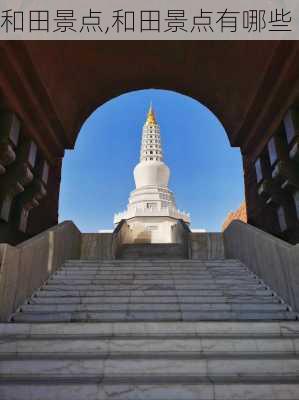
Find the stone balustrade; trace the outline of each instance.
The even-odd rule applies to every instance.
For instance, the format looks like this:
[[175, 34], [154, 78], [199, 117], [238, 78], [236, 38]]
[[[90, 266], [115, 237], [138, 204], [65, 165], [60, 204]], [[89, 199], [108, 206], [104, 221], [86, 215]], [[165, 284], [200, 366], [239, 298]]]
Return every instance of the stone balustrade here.
[[233, 221], [223, 233], [224, 237], [225, 254], [227, 258], [235, 258], [240, 260], [262, 279], [289, 304], [297, 311], [299, 311], [299, 245], [292, 245], [258, 229], [248, 224], [238, 221]]
[[80, 257], [80, 253], [81, 233], [72, 222], [66, 221], [26, 241], [15, 247], [8, 244], [0, 244], [0, 320], [6, 321], [12, 312], [38, 289], [56, 269], [62, 265], [65, 260]]
[[136, 217], [141, 217], [146, 216], [153, 215], [156, 217], [165, 217], [165, 216], [177, 219], [182, 220], [187, 223], [190, 223], [190, 214], [188, 213], [183, 212], [179, 210], [175, 210], [170, 208], [166, 208], [164, 209], [156, 210], [155, 208], [154, 213], [147, 209], [137, 209], [123, 212], [115, 214], [114, 219], [114, 223], [117, 224], [123, 219], [130, 219]]

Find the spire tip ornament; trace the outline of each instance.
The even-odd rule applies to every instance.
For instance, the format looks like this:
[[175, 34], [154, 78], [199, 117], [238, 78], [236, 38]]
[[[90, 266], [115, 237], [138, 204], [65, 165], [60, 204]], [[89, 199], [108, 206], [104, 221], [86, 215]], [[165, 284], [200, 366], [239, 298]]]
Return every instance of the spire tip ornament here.
[[157, 125], [157, 123], [156, 119], [152, 105], [152, 101], [151, 100], [149, 110], [147, 116], [146, 125]]

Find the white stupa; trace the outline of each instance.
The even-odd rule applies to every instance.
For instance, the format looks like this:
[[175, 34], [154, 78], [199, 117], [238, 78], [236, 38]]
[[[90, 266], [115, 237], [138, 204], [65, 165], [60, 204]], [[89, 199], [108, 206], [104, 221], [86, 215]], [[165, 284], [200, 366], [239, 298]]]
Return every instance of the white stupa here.
[[188, 224], [190, 223], [190, 215], [177, 209], [173, 194], [168, 188], [168, 184], [170, 173], [168, 166], [163, 161], [163, 155], [160, 134], [160, 128], [157, 123], [153, 109], [151, 104], [143, 129], [140, 156], [140, 161], [134, 169], [134, 177], [136, 189], [130, 194], [129, 203], [125, 212], [115, 214], [113, 223], [118, 224], [121, 220], [125, 219], [133, 232], [135, 232], [136, 242], [167, 243], [175, 242], [174, 233], [174, 227], [179, 219]]

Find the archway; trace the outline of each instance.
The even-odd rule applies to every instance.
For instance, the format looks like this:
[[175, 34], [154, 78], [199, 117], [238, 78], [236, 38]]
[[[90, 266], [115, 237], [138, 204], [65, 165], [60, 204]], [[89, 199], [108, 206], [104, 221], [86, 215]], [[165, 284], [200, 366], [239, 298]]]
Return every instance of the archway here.
[[[97, 106], [122, 93], [143, 88], [161, 88], [179, 91], [202, 102], [212, 110], [224, 124], [232, 146], [240, 146], [243, 158], [245, 189], [249, 223], [294, 243], [298, 242], [299, 227], [293, 204], [288, 231], [281, 232], [276, 209], [272, 209], [259, 195], [256, 177], [255, 162], [266, 152], [270, 140], [279, 130], [284, 118], [298, 97], [298, 68], [299, 60], [298, 43], [285, 41], [219, 42], [198, 41], [120, 42], [76, 42], [66, 41], [41, 43], [40, 41], [16, 42], [2, 41], [0, 45], [2, 59], [0, 81], [0, 108], [2, 113], [16, 115], [20, 122], [20, 137], [34, 144], [40, 161], [49, 163], [49, 179], [47, 183], [47, 194], [37, 208], [31, 209], [25, 235], [20, 234], [19, 228], [20, 222], [19, 213], [11, 212], [0, 225], [0, 240], [15, 243], [37, 234], [57, 223], [61, 165], [65, 149], [71, 149], [83, 122]], [[10, 177], [1, 197], [9, 195], [11, 204], [18, 202], [20, 210], [32, 206], [32, 180], [24, 186], [24, 196], [19, 196], [19, 192], [10, 193], [10, 187], [20, 188], [24, 180], [22, 174], [18, 173]], [[21, 145], [12, 145], [12, 155], [8, 169], [16, 169], [16, 163], [20, 164]], [[27, 163], [32, 170], [34, 180], [39, 178], [34, 167]], [[287, 201], [289, 194], [284, 191], [281, 202]], [[289, 153], [297, 144], [293, 142], [287, 147]], [[133, 62], [137, 55], [142, 62]], [[0, 169], [7, 168], [0, 163]]]
[[82, 231], [94, 231], [112, 228], [113, 214], [126, 206], [129, 193], [134, 187], [132, 170], [138, 161], [141, 141], [141, 131], [149, 103], [153, 101], [161, 131], [165, 159], [171, 170], [170, 188], [174, 191], [179, 207], [191, 212], [192, 228], [203, 228], [209, 231], [219, 231], [228, 212], [237, 208], [244, 198], [243, 177], [241, 155], [238, 149], [230, 147], [224, 127], [215, 115], [199, 102], [177, 92], [161, 90], [144, 90], [132, 92], [116, 97], [98, 108], [83, 124], [74, 150], [66, 154], [64, 159], [60, 200], [60, 220], [72, 219]]

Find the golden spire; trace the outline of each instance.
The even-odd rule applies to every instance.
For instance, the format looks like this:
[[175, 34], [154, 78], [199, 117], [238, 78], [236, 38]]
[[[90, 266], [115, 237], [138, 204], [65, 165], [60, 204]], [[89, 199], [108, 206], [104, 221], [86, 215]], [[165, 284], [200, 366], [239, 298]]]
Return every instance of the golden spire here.
[[146, 125], [156, 125], [157, 123], [154, 112], [152, 105], [152, 101], [150, 104], [150, 106], [147, 116]]

